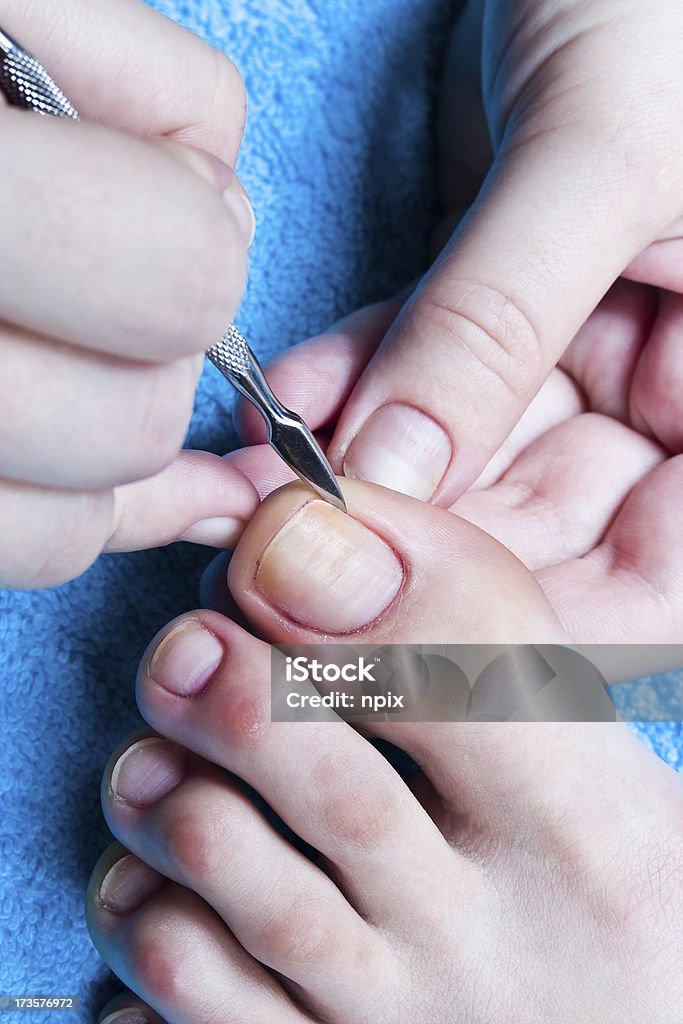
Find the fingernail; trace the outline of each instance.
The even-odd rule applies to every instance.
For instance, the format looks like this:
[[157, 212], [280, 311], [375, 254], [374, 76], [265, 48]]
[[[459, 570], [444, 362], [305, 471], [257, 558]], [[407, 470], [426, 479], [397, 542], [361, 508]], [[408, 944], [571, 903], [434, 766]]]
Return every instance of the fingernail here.
[[236, 218], [246, 240], [246, 244], [249, 248], [254, 240], [256, 229], [256, 217], [252, 206], [247, 194], [237, 177], [223, 194], [223, 201]]
[[403, 573], [400, 561], [387, 544], [357, 521], [322, 501], [312, 501], [301, 508], [291, 517], [267, 547], [259, 563], [255, 579], [255, 587], [268, 601], [288, 614], [292, 619], [323, 632], [342, 633], [354, 631], [372, 622], [391, 604], [401, 586]]
[[163, 876], [133, 855], [127, 854], [117, 861], [108, 871], [101, 883], [99, 893], [99, 900], [102, 906], [116, 914], [126, 914], [137, 908], [162, 886], [166, 880]]
[[199, 521], [186, 530], [178, 539], [182, 541], [219, 548], [234, 549], [247, 524], [242, 520], [231, 517], [216, 517]]
[[150, 662], [148, 674], [154, 681], [167, 690], [177, 695], [188, 697], [196, 695], [205, 687], [222, 660], [224, 652], [222, 646], [215, 636], [198, 621], [194, 619], [189, 619], [176, 626], [159, 644]]
[[429, 416], [412, 407], [397, 402], [382, 407], [372, 414], [351, 444], [344, 460], [344, 471], [347, 476], [376, 483], [423, 500], [432, 499], [452, 459], [452, 446], [449, 437], [440, 425]]
[[138, 807], [150, 807], [178, 786], [186, 774], [187, 761], [184, 752], [167, 741], [156, 737], [147, 737], [131, 745], [118, 759], [111, 774], [110, 787], [115, 796], [125, 802]]
[[150, 1024], [150, 1018], [143, 1012], [137, 1008], [130, 1007], [117, 1010], [101, 1019], [97, 1024]]
[[221, 195], [224, 202], [234, 215], [244, 236], [248, 248], [253, 242], [256, 226], [256, 218], [250, 201], [242, 183], [233, 168], [214, 155], [200, 148], [170, 140], [161, 140], [159, 144], [168, 152], [205, 181]]

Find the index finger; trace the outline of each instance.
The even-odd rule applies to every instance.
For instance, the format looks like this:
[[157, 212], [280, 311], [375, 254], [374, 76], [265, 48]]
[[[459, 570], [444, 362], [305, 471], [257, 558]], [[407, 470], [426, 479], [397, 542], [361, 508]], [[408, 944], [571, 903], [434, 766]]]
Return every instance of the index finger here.
[[246, 107], [244, 87], [238, 69], [221, 52], [139, 0], [7, 0], [2, 6], [2, 27], [42, 63], [84, 117], [138, 136], [169, 136], [206, 150], [234, 166], [243, 132]]

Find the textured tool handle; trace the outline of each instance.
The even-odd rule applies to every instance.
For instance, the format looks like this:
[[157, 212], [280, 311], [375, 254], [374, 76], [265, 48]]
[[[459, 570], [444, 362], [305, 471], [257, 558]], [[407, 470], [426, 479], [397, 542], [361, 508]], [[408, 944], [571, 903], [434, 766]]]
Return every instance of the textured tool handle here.
[[231, 325], [220, 340], [207, 351], [207, 355], [220, 371], [227, 375], [240, 379], [252, 373], [255, 359], [246, 341], [234, 325]]
[[269, 387], [259, 363], [246, 341], [234, 325], [230, 325], [221, 339], [206, 352], [207, 356], [227, 379], [260, 410], [266, 421], [271, 435], [279, 422], [290, 419], [293, 415], [282, 406]]
[[0, 84], [10, 103], [14, 106], [32, 110], [44, 115], [57, 116], [78, 119], [78, 113], [60, 89], [38, 61], [16, 44], [12, 44], [0, 54]]

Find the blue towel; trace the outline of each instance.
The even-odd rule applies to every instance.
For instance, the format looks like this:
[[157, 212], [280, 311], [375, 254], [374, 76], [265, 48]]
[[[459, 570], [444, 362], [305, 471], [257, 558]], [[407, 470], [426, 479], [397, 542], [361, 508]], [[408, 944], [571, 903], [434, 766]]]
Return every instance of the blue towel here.
[[[239, 321], [264, 359], [320, 329], [361, 304], [393, 293], [425, 266], [427, 234], [434, 218], [432, 113], [439, 66], [454, 5], [452, 0], [179, 0], [155, 0], [158, 9], [190, 27], [232, 56], [245, 76], [250, 99], [248, 128], [239, 169], [255, 207], [260, 226], [252, 253], [251, 280]], [[197, 605], [198, 580], [211, 555], [207, 550], [183, 544], [152, 552], [102, 557], [84, 577], [62, 588], [35, 594], [0, 593], [2, 763], [0, 767], [0, 993], [81, 994], [86, 1021], [118, 987], [90, 944], [83, 917], [83, 891], [94, 862], [109, 840], [99, 807], [99, 781], [106, 761], [115, 744], [139, 722], [132, 690], [137, 662], [154, 632], [174, 616]], [[232, 446], [227, 387], [212, 369], [207, 369], [200, 386], [188, 445], [223, 453]], [[683, 761], [680, 726], [660, 725], [641, 730], [646, 741], [675, 766]], [[39, 1020], [59, 1023], [72, 1018], [45, 1012]]]

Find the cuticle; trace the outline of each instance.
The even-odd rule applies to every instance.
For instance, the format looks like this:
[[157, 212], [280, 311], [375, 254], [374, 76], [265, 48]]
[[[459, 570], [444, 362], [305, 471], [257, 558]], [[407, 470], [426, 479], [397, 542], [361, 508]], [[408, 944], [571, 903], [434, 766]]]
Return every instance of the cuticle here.
[[322, 501], [322, 498], [312, 497], [292, 510], [285, 519], [269, 537], [266, 543], [263, 545], [261, 554], [255, 563], [255, 567], [253, 575], [252, 584], [255, 584], [256, 577], [261, 566], [263, 558], [273, 541], [294, 516], [310, 505], [317, 501]]

